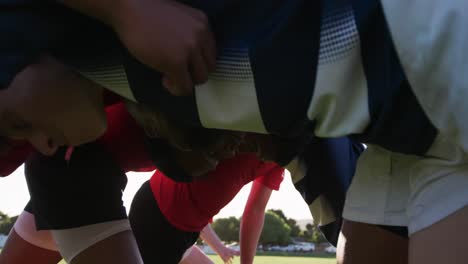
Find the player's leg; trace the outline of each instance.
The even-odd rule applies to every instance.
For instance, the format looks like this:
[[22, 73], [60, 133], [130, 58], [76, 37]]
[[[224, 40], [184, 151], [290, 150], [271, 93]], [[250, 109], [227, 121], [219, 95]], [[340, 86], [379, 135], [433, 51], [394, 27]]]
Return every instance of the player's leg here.
[[[117, 233], [86, 247], [86, 248], [74, 256], [70, 262], [72, 264], [116, 263], [121, 264], [143, 264], [141, 257], [138, 252], [138, 248], [136, 244], [135, 239], [131, 231], [128, 230]], [[73, 238], [71, 235], [67, 238]]]
[[408, 233], [407, 229], [408, 221], [406, 209], [410, 194], [409, 187], [409, 175], [406, 170], [402, 169], [413, 161], [407, 161], [384, 149], [370, 145], [361, 155], [358, 162], [355, 175], [347, 192], [345, 208], [343, 214], [345, 218], [341, 232], [337, 254], [339, 264], [394, 263], [408, 263]]
[[468, 259], [468, 237], [465, 235], [468, 234], [468, 207], [465, 207], [445, 218], [441, 221], [429, 227], [410, 236], [409, 257], [409, 264], [434, 264], [443, 263], [458, 264], [467, 263]]
[[439, 138], [429, 150], [427, 157], [419, 161], [412, 167], [411, 182], [411, 195], [408, 204], [409, 223], [408, 227], [410, 235], [409, 258], [409, 264], [423, 264], [448, 263], [455, 264], [468, 262], [468, 239], [466, 235], [468, 231], [468, 157], [462, 149]]
[[33, 155], [26, 163], [26, 175], [38, 228], [51, 230], [61, 254], [68, 263], [76, 264], [81, 263], [104, 263], [108, 262], [129, 264], [142, 263], [122, 202], [122, 191], [125, 186], [126, 180], [125, 174], [113, 160], [111, 155], [101, 146], [95, 143], [89, 143], [75, 148], [70, 160], [65, 162], [64, 157], [65, 150], [59, 150], [56, 155], [49, 157], [38, 154]]
[[345, 218], [357, 222], [373, 224], [400, 226], [407, 226], [409, 235], [409, 264], [444, 263], [464, 263], [468, 260], [465, 248], [466, 242], [465, 235], [468, 227], [467, 216], [468, 194], [465, 189], [468, 184], [468, 159], [465, 153], [459, 148], [439, 138], [424, 157], [411, 156], [393, 153], [372, 146], [364, 152], [359, 161], [356, 175], [348, 192], [344, 214]]
[[186, 250], [190, 248], [195, 243], [199, 236], [199, 232], [188, 232], [180, 230], [170, 224], [170, 223], [163, 215], [153, 195], [149, 182], [145, 182], [135, 196], [131, 208], [129, 216], [130, 223], [139, 247], [144, 263], [157, 263], [178, 264]]
[[338, 264], [372, 264], [376, 263], [383, 264], [403, 264], [408, 263], [408, 237], [406, 227], [386, 227], [344, 220], [342, 230], [339, 241], [337, 251]]
[[35, 263], [40, 264], [57, 264], [62, 258], [49, 231], [37, 231], [34, 221], [34, 216], [30, 213], [26, 211], [23, 211], [16, 221], [14, 226], [10, 233], [7, 241], [0, 254], [0, 263], [11, 264]]

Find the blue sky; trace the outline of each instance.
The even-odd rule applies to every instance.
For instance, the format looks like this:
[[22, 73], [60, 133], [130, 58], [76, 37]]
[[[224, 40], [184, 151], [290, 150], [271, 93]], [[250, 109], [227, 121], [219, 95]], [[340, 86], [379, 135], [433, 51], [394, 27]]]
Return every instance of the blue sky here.
[[[21, 212], [29, 198], [23, 172], [23, 167], [21, 167], [7, 178], [0, 178], [0, 210], [10, 215], [16, 215]], [[288, 217], [296, 219], [312, 219], [307, 206], [293, 186], [288, 172], [286, 176], [278, 192], [274, 192], [268, 204], [267, 208], [282, 209]], [[242, 214], [244, 206], [248, 196], [251, 184], [245, 186], [231, 202], [219, 213], [217, 217], [223, 217], [234, 216], [238, 217]], [[134, 194], [138, 189], [140, 185], [146, 181], [151, 175], [151, 173], [129, 173], [128, 176], [129, 181], [124, 196], [124, 201], [128, 210], [132, 198]]]

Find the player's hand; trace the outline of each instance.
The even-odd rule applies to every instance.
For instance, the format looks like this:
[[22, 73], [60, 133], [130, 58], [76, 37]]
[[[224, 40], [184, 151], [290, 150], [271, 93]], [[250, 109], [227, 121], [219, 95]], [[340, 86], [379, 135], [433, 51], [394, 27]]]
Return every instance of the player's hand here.
[[207, 18], [203, 12], [172, 0], [122, 0], [118, 11], [114, 13], [111, 25], [131, 54], [141, 62], [163, 74], [163, 83], [170, 93], [176, 95], [186, 95], [191, 93], [194, 85], [206, 82], [210, 71], [214, 71], [216, 60], [216, 44]]
[[232, 249], [228, 247], [223, 247], [218, 253], [221, 258], [224, 262], [226, 264], [232, 264], [232, 261], [235, 256], [240, 256], [240, 251]]

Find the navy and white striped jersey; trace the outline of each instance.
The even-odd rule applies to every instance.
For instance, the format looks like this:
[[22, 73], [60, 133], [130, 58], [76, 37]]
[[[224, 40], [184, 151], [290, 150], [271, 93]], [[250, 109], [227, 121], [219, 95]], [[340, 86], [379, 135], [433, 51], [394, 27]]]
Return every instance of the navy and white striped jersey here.
[[[54, 16], [42, 16], [54, 29], [35, 26], [42, 35], [35, 38], [42, 46], [51, 47], [52, 53], [73, 65], [87, 77], [133, 100], [156, 107], [184, 123], [197, 126], [294, 136], [310, 129], [319, 137], [336, 137], [350, 135], [363, 142], [377, 144], [393, 151], [415, 154], [425, 153], [441, 130], [463, 144], [468, 145], [460, 115], [453, 115], [454, 111], [467, 108], [463, 102], [466, 97], [466, 75], [458, 73], [468, 67], [468, 58], [463, 49], [468, 40], [464, 34], [454, 31], [467, 23], [459, 11], [464, 4], [459, 1], [414, 1], [410, 4], [399, 0], [327, 0], [317, 1], [295, 0], [216, 1], [187, 0], [183, 2], [206, 11], [210, 18], [220, 47], [217, 68], [206, 84], [196, 87], [193, 96], [175, 97], [168, 94], [161, 85], [161, 76], [138, 62], [126, 53], [108, 30], [79, 15], [63, 15], [63, 10]], [[460, 69], [450, 73], [451, 63]], [[419, 8], [430, 13], [418, 14]]]

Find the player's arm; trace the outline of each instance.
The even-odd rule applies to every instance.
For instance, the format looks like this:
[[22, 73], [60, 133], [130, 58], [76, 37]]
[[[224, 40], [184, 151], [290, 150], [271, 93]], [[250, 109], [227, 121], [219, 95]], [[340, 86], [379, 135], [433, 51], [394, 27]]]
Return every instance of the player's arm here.
[[214, 70], [216, 58], [216, 50], [214, 38], [211, 32], [208, 20], [205, 14], [198, 10], [174, 1], [160, 0], [66, 0], [62, 2], [67, 6], [80, 12], [93, 17], [110, 26], [118, 35], [131, 54], [143, 63], [162, 73], [164, 77], [164, 83], [171, 93], [179, 95], [190, 93], [194, 85], [205, 82], [210, 71]]
[[235, 250], [229, 248], [224, 245], [215, 232], [212, 228], [210, 224], [208, 224], [200, 233], [200, 237], [222, 258], [225, 263], [231, 263], [234, 256], [239, 256], [239, 252]]
[[272, 190], [256, 180], [252, 185], [251, 191], [243, 213], [240, 229], [241, 262], [243, 264], [249, 264], [253, 263], [254, 256], [255, 256], [258, 243], [264, 225], [265, 209], [272, 192]]

